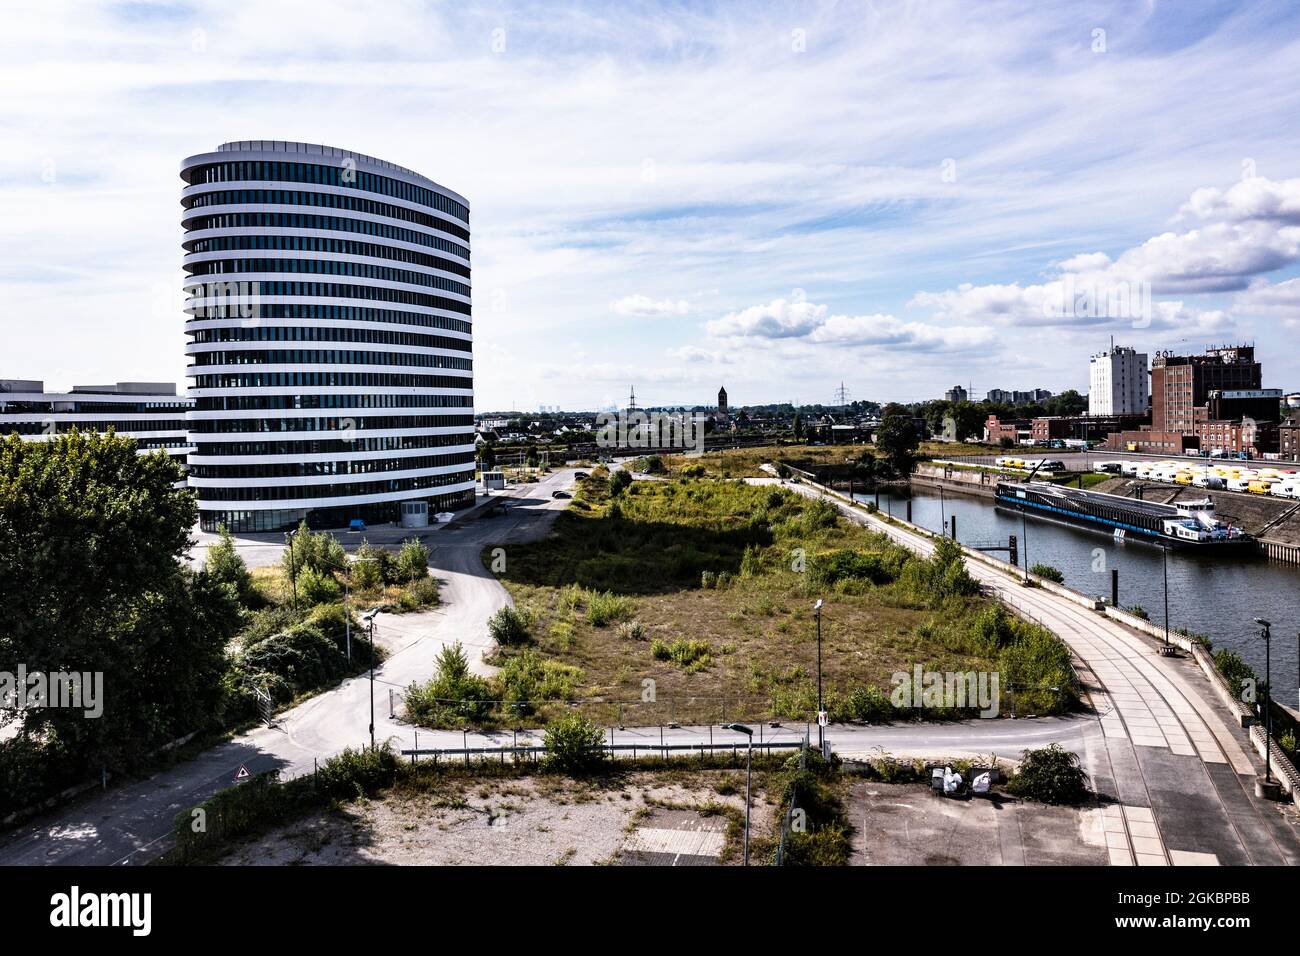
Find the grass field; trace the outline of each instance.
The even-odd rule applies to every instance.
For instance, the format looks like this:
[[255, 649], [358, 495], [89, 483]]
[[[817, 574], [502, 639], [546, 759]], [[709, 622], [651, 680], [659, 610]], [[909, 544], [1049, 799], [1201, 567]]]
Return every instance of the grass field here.
[[[893, 674], [920, 664], [934, 671], [1001, 671], [1003, 684], [1072, 686], [1067, 654], [1056, 638], [1014, 620], [976, 591], [960, 560], [924, 561], [878, 535], [839, 517], [831, 506], [775, 487], [705, 479], [638, 481], [614, 495], [604, 470], [583, 481], [573, 503], [544, 542], [509, 548], [502, 580], [530, 623], [531, 643], [500, 652], [502, 662], [523, 653], [579, 669], [572, 696], [622, 702], [628, 724], [668, 720], [712, 722], [725, 718], [778, 716], [791, 720], [813, 719], [816, 708], [817, 647], [813, 603], [825, 599], [822, 621], [824, 686], [833, 720], [896, 717], [887, 700]], [[1019, 707], [1044, 714], [1067, 708], [1074, 697], [1045, 690], [1032, 705], [1021, 692]], [[613, 704], [591, 715], [600, 720], [618, 719]], [[956, 716], [929, 710], [925, 716]]]

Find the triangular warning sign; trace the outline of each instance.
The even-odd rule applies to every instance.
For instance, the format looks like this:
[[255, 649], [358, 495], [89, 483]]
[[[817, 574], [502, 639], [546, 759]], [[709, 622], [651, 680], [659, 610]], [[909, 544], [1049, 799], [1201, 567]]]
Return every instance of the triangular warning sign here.
[[241, 765], [238, 770], [235, 776], [235, 780], [238, 781], [251, 777], [251, 775], [247, 768], [243, 765]]

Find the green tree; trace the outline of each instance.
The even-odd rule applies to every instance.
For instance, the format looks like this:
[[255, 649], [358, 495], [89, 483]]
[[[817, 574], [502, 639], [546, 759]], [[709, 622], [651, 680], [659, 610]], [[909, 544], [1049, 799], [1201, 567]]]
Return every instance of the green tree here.
[[909, 476], [915, 468], [919, 437], [909, 412], [900, 405], [890, 405], [885, 408], [880, 426], [877, 431], [876, 445], [895, 474], [901, 477]]
[[496, 451], [494, 442], [486, 440], [479, 452], [480, 462], [480, 467], [482, 471], [490, 471], [495, 469], [496, 465]]
[[83, 777], [104, 767], [123, 768], [168, 739], [206, 725], [220, 710], [225, 646], [239, 625], [240, 613], [230, 589], [205, 572], [190, 572], [181, 562], [191, 545], [189, 534], [198, 517], [194, 493], [181, 486], [181, 468], [164, 453], [139, 455], [134, 441], [114, 435], [68, 433], [45, 442], [25, 442], [11, 435], [0, 444], [0, 594], [4, 595], [5, 625], [0, 631], [0, 660], [21, 663], [30, 671], [102, 674], [102, 716], [87, 719], [83, 709], [60, 707], [29, 709], [21, 714], [18, 740], [37, 743], [46, 757], [44, 770], [57, 777], [51, 760]]
[[795, 441], [799, 442], [803, 441], [805, 432], [802, 417], [797, 411], [793, 418], [793, 436]]
[[428, 576], [429, 549], [417, 539], [412, 538], [405, 541], [397, 557], [395, 573], [401, 582], [410, 583]]
[[248, 606], [254, 603], [255, 592], [253, 588], [252, 579], [245, 562], [236, 549], [234, 537], [225, 525], [220, 525], [219, 530], [219, 541], [209, 547], [205, 559], [205, 569], [210, 577], [217, 582], [230, 585], [241, 604]]

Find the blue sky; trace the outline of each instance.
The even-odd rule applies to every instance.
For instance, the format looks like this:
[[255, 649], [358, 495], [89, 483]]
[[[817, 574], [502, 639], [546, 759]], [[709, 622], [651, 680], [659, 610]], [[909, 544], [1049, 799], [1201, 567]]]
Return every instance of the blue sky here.
[[[473, 209], [477, 404], [481, 408], [589, 407], [621, 400], [633, 384], [643, 403], [707, 403], [724, 382], [734, 402], [826, 401], [842, 379], [859, 398], [920, 400], [967, 381], [975, 388], [1085, 387], [1088, 355], [1110, 339], [1150, 351], [1246, 340], [1258, 344], [1268, 386], [1300, 390], [1300, 76], [1300, 15], [1293, 4], [1131, 2], [678, 4], [314, 3], [38, 4], [9, 11], [0, 45], [0, 285], [8, 307], [0, 321], [0, 377], [43, 377], [51, 387], [118, 379], [183, 380], [178, 163], [229, 139], [279, 138], [322, 142], [370, 153], [416, 169], [469, 197]], [[1110, 304], [1100, 312], [1078, 307], [1077, 290]]]

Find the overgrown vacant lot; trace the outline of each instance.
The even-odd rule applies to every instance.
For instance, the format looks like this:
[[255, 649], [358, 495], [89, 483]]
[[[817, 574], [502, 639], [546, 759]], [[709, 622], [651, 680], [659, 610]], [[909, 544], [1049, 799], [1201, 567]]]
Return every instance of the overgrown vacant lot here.
[[[727, 478], [759, 477], [764, 474], [760, 469], [761, 464], [777, 461], [799, 461], [816, 465], [833, 465], [856, 459], [865, 453], [874, 453], [875, 445], [868, 443], [825, 446], [788, 444], [715, 451], [700, 456], [674, 455], [663, 456], [663, 461], [669, 473], [676, 477], [684, 474], [702, 477]], [[922, 457], [944, 457], [995, 453], [989, 447], [955, 443], [923, 442], [917, 452]]]
[[[622, 702], [626, 724], [651, 724], [664, 720], [718, 722], [726, 698], [726, 719], [780, 716], [793, 721], [815, 719], [817, 646], [812, 604], [823, 597], [823, 668], [827, 703], [833, 720], [896, 718], [887, 698], [894, 672], [910, 672], [915, 663], [934, 671], [1001, 671], [1002, 686], [1013, 680], [1021, 712], [1051, 713], [1067, 708], [1075, 700], [1067, 650], [1048, 633], [1015, 620], [979, 593], [956, 550], [942, 547], [934, 560], [921, 560], [883, 537], [841, 518], [830, 505], [774, 487], [715, 480], [638, 481], [622, 488], [600, 468], [582, 483], [573, 503], [544, 542], [509, 548], [502, 578], [522, 613], [506, 633], [498, 664], [537, 675], [504, 697], [544, 720], [566, 698]], [[618, 707], [585, 705], [595, 720], [612, 720]], [[654, 701], [643, 701], [649, 680], [653, 682]], [[925, 717], [957, 716], [928, 708]]]

